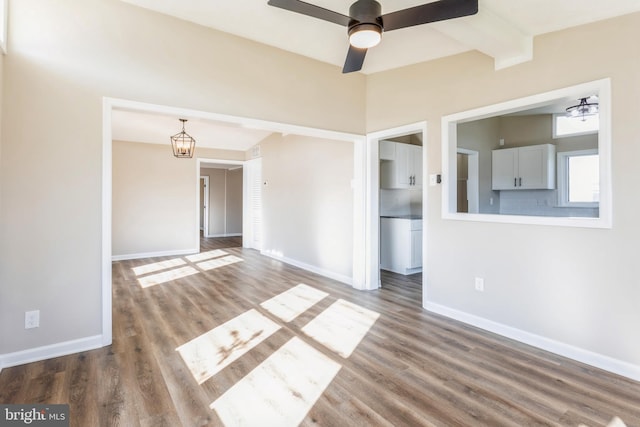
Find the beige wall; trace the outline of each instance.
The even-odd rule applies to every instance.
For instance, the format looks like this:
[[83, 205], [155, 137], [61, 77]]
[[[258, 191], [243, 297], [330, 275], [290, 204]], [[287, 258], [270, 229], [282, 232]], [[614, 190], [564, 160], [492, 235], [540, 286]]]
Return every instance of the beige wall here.
[[198, 247], [194, 234], [197, 226], [194, 211], [196, 203], [195, 182], [195, 167], [191, 159], [178, 159], [173, 156], [168, 145], [147, 144], [113, 141], [112, 208], [112, 253], [115, 257], [192, 250]]
[[[197, 251], [199, 247], [198, 232], [199, 225], [196, 220], [197, 195], [196, 157], [189, 159], [178, 159], [173, 156], [169, 145], [113, 141], [112, 153], [112, 253], [114, 257], [121, 258], [190, 251]], [[196, 156], [212, 156], [220, 159], [239, 160], [243, 158], [243, 152], [197, 148]]]
[[[338, 68], [138, 8], [116, 0], [55, 1], [15, 0], [10, 2], [9, 53], [4, 59], [2, 127], [0, 257], [0, 282], [11, 297], [0, 300], [1, 319], [0, 354], [2, 354], [101, 334], [101, 232], [102, 104], [104, 96], [358, 133], [364, 132], [364, 75], [342, 76]], [[40, 309], [41, 327], [31, 330], [24, 330], [24, 311]]]
[[261, 142], [262, 155], [263, 193], [263, 250], [276, 256], [292, 259], [350, 279], [352, 274], [353, 252], [353, 194], [351, 188], [351, 181], [353, 177], [354, 152], [353, 143], [289, 135], [285, 137], [275, 134]]
[[[369, 132], [427, 119], [428, 123], [428, 172], [441, 172], [441, 116], [607, 77], [612, 80], [613, 229], [590, 229], [443, 220], [441, 216], [441, 187], [428, 187], [426, 229], [428, 266], [425, 270], [428, 302], [503, 324], [536, 335], [640, 366], [640, 340], [636, 339], [640, 322], [637, 249], [640, 233], [636, 216], [640, 207], [637, 160], [640, 156], [640, 123], [635, 106], [640, 98], [640, 51], [630, 46], [628, 41], [640, 38], [640, 13], [535, 38], [534, 61], [495, 72], [491, 59], [474, 52], [369, 76], [367, 87], [367, 125]], [[484, 277], [485, 293], [474, 291], [474, 277]]]

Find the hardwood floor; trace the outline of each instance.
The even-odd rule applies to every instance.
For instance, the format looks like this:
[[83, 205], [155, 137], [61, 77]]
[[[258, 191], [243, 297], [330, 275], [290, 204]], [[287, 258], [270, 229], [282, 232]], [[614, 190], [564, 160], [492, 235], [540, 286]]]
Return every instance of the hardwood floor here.
[[256, 416], [260, 426], [312, 425], [341, 426], [603, 426], [617, 416], [628, 426], [640, 426], [640, 383], [638, 383], [426, 312], [420, 307], [421, 295], [420, 277], [383, 273], [383, 289], [365, 293], [239, 247], [239, 239], [226, 239], [203, 239], [202, 252], [208, 252], [210, 258], [169, 257], [115, 262], [113, 266], [113, 345], [106, 348], [5, 369], [0, 372], [0, 403], [70, 403], [71, 426], [203, 426], [234, 425]]

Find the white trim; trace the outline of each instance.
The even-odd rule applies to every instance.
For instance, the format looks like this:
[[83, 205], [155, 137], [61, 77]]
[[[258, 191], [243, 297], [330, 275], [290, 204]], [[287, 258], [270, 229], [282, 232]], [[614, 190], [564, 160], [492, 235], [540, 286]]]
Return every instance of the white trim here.
[[0, 368], [5, 368], [57, 357], [64, 356], [85, 351], [96, 349], [104, 346], [103, 342], [104, 340], [102, 334], [53, 344], [0, 355]]
[[541, 349], [583, 363], [629, 378], [636, 381], [640, 381], [640, 366], [574, 346], [512, 327], [474, 315], [434, 303], [425, 302], [423, 306], [426, 310], [482, 329]]
[[[422, 133], [422, 170], [422, 194], [423, 218], [426, 218], [427, 206], [427, 151], [428, 147], [427, 140], [427, 122], [423, 121], [394, 128], [373, 132], [366, 135], [368, 173], [366, 177], [366, 193], [369, 199], [366, 203], [367, 211], [365, 219], [365, 228], [367, 237], [365, 259], [366, 276], [365, 285], [362, 289], [376, 289], [381, 287], [380, 276], [379, 243], [380, 236], [379, 205], [379, 141], [381, 140], [418, 133]], [[426, 239], [423, 237], [423, 267], [426, 271]], [[426, 275], [423, 275], [423, 296], [426, 295]], [[423, 236], [428, 235], [424, 230]]]
[[[501, 223], [524, 224], [610, 229], [613, 225], [612, 200], [611, 140], [611, 78], [598, 80], [517, 99], [454, 114], [443, 117], [441, 122], [442, 138], [443, 189], [442, 194], [442, 219]], [[600, 163], [600, 205], [599, 218], [554, 217], [541, 217], [512, 215], [459, 213], [455, 212], [455, 187], [449, 183], [456, 181], [455, 170], [452, 161], [455, 157], [457, 134], [457, 124], [515, 112], [520, 111], [524, 108], [534, 108], [546, 105], [553, 101], [571, 97], [577, 97], [586, 93], [598, 93], [600, 105], [600, 129], [598, 134]]]
[[101, 266], [102, 270], [101, 274], [102, 324], [102, 346], [109, 346], [112, 342], [112, 230], [112, 132], [111, 113], [114, 106], [110, 99], [104, 97], [103, 101], [102, 122], [103, 127], [102, 132], [103, 143], [102, 148], [102, 192], [101, 196], [102, 206], [102, 230], [101, 243], [102, 255]]
[[285, 263], [320, 275], [340, 282], [353, 287], [353, 280], [351, 277], [331, 271], [284, 256], [274, 251], [262, 250], [260, 254], [271, 258], [276, 259]]
[[366, 233], [367, 210], [367, 194], [366, 190], [367, 174], [367, 143], [365, 137], [354, 141], [354, 154], [352, 186], [353, 202], [353, 258], [352, 262], [353, 280], [353, 288], [360, 290], [365, 290], [367, 282], [366, 278], [367, 274], [366, 264], [367, 260], [367, 248], [370, 236]]
[[209, 238], [228, 237], [240, 237], [244, 235], [241, 233], [223, 233], [221, 234], [208, 235], [205, 237]]
[[275, 132], [343, 141], [351, 142], [362, 137], [361, 135], [302, 126], [237, 116], [209, 112], [185, 108], [162, 105], [116, 98], [104, 98], [108, 100], [112, 108], [119, 108], [128, 110], [153, 113], [168, 114], [196, 119], [201, 119], [215, 121], [219, 121], [238, 125], [245, 128], [265, 130]]
[[172, 250], [164, 251], [153, 252], [139, 253], [129, 254], [113, 255], [111, 258], [112, 261], [117, 261], [138, 259], [147, 258], [157, 257], [180, 256], [189, 255], [199, 253], [199, 248], [191, 249]]

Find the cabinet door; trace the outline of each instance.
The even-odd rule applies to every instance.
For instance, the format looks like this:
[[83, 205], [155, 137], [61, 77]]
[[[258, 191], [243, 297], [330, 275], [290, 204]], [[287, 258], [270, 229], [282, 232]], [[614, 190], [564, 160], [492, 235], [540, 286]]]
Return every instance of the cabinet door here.
[[492, 190], [511, 190], [516, 189], [517, 185], [518, 169], [518, 149], [514, 148], [515, 149], [502, 149], [492, 151]]
[[553, 156], [551, 155], [549, 145], [537, 145], [535, 146], [521, 147], [518, 152], [518, 189], [550, 189], [554, 188], [553, 180], [549, 180], [549, 159], [553, 160]]
[[409, 188], [412, 184], [413, 157], [412, 154], [411, 145], [400, 143], [396, 143], [396, 167], [395, 171], [396, 175], [396, 183], [399, 188]]

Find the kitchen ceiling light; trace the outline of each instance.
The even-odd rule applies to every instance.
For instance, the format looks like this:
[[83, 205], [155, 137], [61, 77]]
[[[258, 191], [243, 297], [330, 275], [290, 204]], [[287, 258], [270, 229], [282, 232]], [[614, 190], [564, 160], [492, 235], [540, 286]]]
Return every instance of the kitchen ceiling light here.
[[582, 122], [586, 120], [586, 116], [596, 115], [599, 111], [599, 105], [597, 101], [599, 99], [595, 96], [589, 97], [581, 98], [579, 104], [571, 106], [566, 108], [566, 112], [569, 117], [581, 118]]
[[178, 158], [190, 158], [193, 156], [195, 147], [195, 139], [189, 135], [185, 132], [184, 125], [187, 119], [179, 119], [182, 123], [182, 131], [175, 135], [171, 136], [171, 142], [173, 150], [174, 156]]

